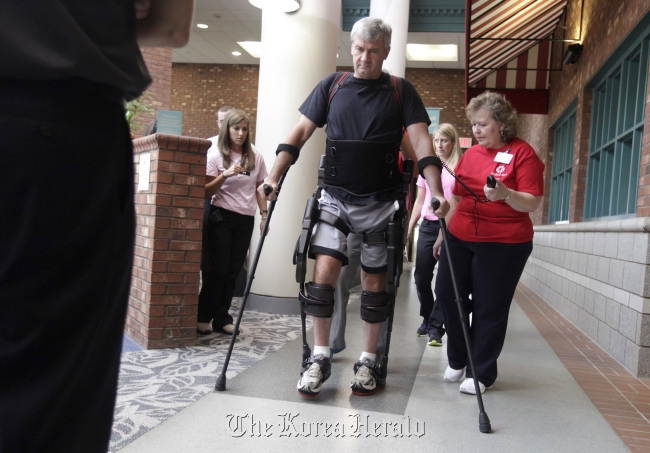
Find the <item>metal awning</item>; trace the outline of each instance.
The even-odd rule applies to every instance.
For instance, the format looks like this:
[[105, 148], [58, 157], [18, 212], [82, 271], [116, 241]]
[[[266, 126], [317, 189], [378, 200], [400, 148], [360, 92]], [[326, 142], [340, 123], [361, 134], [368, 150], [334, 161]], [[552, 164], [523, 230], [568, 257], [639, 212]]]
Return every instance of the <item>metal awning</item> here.
[[467, 100], [485, 90], [491, 90], [504, 93], [520, 113], [547, 113], [548, 100], [549, 75], [551, 70], [551, 42], [550, 37], [557, 27], [559, 21], [566, 9], [568, 0], [466, 0], [466, 92]]

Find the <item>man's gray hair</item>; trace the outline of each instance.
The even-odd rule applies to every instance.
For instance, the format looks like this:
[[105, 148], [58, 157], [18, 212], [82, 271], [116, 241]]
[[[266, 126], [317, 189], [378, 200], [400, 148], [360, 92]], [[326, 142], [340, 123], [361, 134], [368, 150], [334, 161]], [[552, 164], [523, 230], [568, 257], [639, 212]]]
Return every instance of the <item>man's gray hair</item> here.
[[390, 25], [379, 18], [369, 17], [361, 19], [354, 24], [351, 33], [351, 40], [354, 41], [355, 36], [364, 41], [373, 43], [382, 38], [384, 39], [384, 48], [388, 49], [391, 44], [392, 29]]

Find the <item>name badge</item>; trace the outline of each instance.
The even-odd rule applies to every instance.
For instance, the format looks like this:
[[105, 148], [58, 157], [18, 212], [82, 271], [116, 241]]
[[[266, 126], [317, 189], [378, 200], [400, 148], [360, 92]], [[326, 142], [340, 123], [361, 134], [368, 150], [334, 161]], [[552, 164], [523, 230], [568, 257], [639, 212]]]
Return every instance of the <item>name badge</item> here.
[[498, 152], [496, 156], [494, 160], [495, 160], [495, 162], [506, 164], [510, 164], [511, 161], [513, 156], [512, 154], [504, 152]]

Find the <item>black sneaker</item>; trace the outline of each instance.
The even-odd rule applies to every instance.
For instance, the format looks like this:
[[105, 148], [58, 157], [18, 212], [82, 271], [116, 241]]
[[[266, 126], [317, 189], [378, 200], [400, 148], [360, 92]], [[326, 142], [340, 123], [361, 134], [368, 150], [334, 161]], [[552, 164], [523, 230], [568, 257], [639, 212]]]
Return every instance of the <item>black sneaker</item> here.
[[330, 377], [331, 371], [331, 366], [330, 359], [321, 354], [310, 357], [307, 369], [301, 373], [301, 377], [297, 384], [298, 393], [302, 396], [311, 397], [318, 395], [322, 388], [322, 384]]
[[383, 388], [384, 384], [379, 385], [379, 375], [378, 368], [374, 361], [365, 357], [363, 360], [359, 360], [354, 366], [355, 375], [353, 381], [352, 379], [351, 387], [354, 394], [362, 396], [366, 396], [374, 394], [377, 390]]
[[438, 346], [438, 347], [443, 345], [442, 339], [439, 337], [435, 335], [429, 335], [429, 340], [427, 344], [430, 346]]
[[426, 323], [422, 323], [421, 325], [416, 332], [416, 334], [418, 337], [427, 336], [428, 330], [428, 326]]

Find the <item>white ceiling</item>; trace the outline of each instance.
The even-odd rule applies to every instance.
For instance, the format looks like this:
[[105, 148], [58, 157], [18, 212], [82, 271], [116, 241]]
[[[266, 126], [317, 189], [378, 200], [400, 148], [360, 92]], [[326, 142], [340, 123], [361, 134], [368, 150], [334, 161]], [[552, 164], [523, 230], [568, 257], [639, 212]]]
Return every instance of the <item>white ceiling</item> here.
[[[173, 50], [172, 57], [173, 62], [182, 63], [241, 64], [259, 65], [259, 59], [254, 58], [238, 45], [236, 41], [261, 41], [261, 10], [253, 6], [246, 0], [195, 0], [194, 22], [189, 43], [185, 48]], [[406, 68], [425, 68], [464, 69], [465, 55], [465, 35], [461, 33], [408, 33], [407, 42], [421, 44], [457, 44], [459, 56], [459, 62], [424, 62], [406, 61]], [[350, 53], [350, 33], [341, 31], [338, 40], [339, 56], [336, 66], [352, 66], [352, 59]], [[209, 29], [200, 29], [195, 26], [199, 23], [207, 24]], [[242, 54], [237, 57], [231, 54], [237, 49]]]

